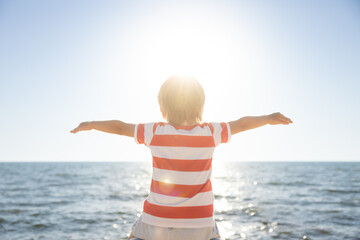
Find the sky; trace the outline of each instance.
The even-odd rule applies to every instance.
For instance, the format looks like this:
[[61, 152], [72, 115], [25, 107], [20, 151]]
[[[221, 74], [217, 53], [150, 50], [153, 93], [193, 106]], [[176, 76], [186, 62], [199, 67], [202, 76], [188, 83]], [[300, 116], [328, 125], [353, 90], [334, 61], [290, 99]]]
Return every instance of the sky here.
[[163, 121], [157, 101], [157, 94], [162, 83], [173, 74], [192, 74], [204, 87], [206, 98], [203, 120], [209, 122], [223, 122], [232, 121], [244, 116], [255, 116], [280, 112], [292, 119], [294, 123], [288, 126], [267, 126], [234, 135], [230, 143], [221, 145], [215, 151], [214, 160], [221, 161], [360, 161], [360, 2], [347, 0], [339, 1], [288, 1], [284, 0], [266, 1], [94, 1], [85, 0], [39, 1], [1, 0], [0, 8], [0, 161], [151, 161], [149, 149], [130, 138], [96, 131], [81, 132], [74, 135], [69, 132], [82, 121], [119, 120], [131, 123], [141, 123]]

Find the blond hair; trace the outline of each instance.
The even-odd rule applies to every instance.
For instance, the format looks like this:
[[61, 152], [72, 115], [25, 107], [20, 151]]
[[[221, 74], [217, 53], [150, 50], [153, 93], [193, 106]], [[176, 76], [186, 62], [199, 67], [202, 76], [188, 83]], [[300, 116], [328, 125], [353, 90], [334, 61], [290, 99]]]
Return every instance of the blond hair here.
[[162, 85], [159, 92], [158, 97], [159, 104], [162, 112], [165, 116], [167, 121], [172, 124], [179, 125], [198, 123], [201, 123], [204, 104], [205, 100], [205, 96], [204, 91], [202, 87], [198, 81], [194, 78], [190, 76], [174, 75], [167, 79]]

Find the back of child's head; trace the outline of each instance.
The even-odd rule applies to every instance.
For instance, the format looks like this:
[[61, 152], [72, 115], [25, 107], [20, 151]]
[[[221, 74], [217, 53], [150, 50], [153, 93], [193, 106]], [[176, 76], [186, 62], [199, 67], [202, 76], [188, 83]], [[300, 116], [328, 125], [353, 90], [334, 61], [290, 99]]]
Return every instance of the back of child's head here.
[[158, 99], [161, 110], [164, 115], [169, 123], [177, 125], [190, 124], [201, 123], [204, 104], [205, 100], [205, 96], [204, 91], [202, 87], [198, 81], [194, 78], [190, 76], [174, 75], [169, 78], [165, 81], [161, 87], [158, 95]]

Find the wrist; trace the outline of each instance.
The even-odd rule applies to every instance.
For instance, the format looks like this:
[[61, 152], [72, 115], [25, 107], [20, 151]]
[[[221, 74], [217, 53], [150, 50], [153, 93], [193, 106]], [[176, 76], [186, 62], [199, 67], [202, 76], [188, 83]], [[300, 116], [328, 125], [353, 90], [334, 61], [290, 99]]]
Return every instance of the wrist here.
[[271, 114], [266, 115], [264, 116], [265, 118], [265, 122], [266, 124], [270, 124], [271, 122]]

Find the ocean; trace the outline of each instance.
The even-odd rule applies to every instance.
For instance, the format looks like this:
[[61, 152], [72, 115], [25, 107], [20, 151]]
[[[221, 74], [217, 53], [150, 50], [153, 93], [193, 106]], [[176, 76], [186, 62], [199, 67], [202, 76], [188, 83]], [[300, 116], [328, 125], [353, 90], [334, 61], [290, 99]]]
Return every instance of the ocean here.
[[[360, 162], [214, 162], [212, 182], [215, 196], [215, 217], [222, 237], [229, 240], [246, 239], [303, 239], [335, 240], [342, 239], [360, 240]], [[133, 223], [141, 213], [143, 201], [148, 196], [151, 174], [151, 164], [140, 162], [133, 163], [115, 162], [84, 163], [46, 162], [37, 163], [0, 163], [0, 240], [35, 240], [39, 239], [114, 240], [126, 239]]]

